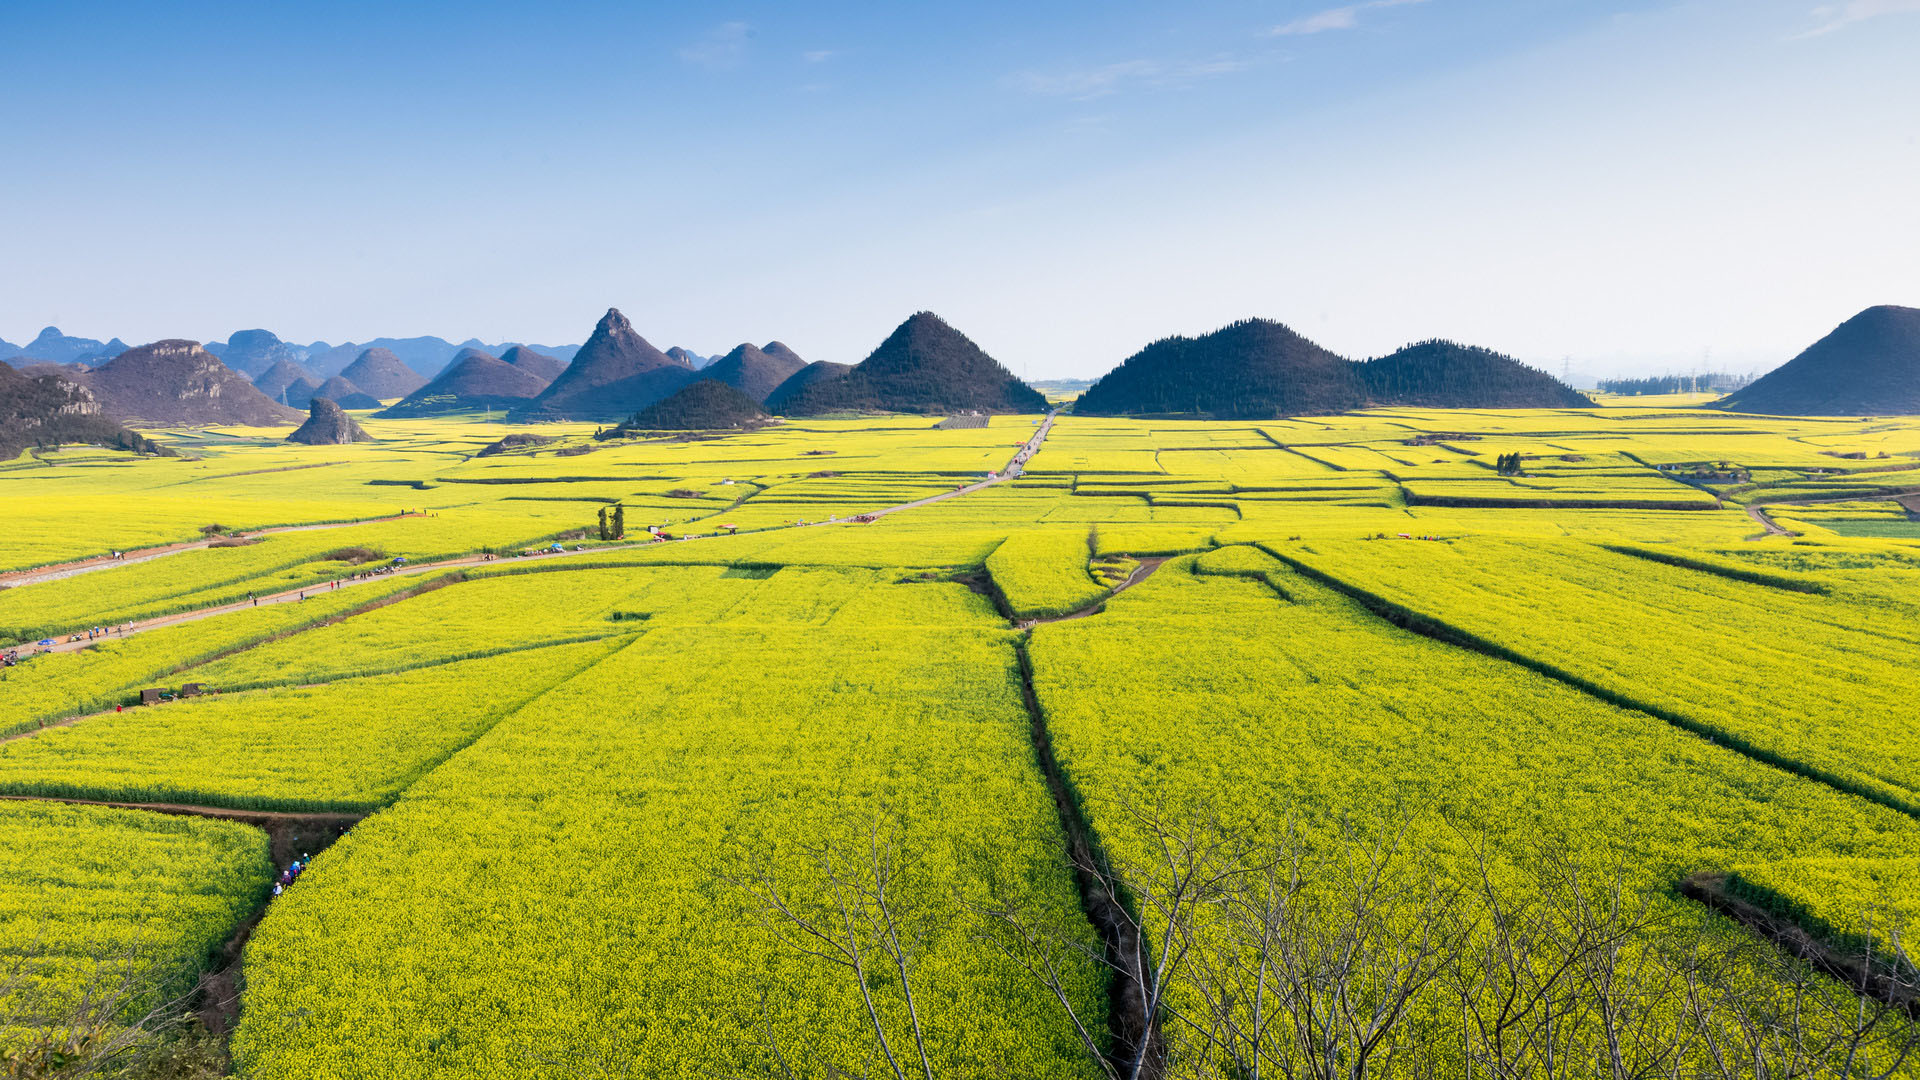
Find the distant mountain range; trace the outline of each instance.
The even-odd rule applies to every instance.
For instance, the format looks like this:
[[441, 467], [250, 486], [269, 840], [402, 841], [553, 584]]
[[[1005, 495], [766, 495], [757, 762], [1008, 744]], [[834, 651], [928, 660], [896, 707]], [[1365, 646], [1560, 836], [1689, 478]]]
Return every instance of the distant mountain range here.
[[1713, 407], [1742, 412], [1776, 415], [1831, 415], [1920, 414], [1920, 309], [1896, 306], [1876, 306], [1857, 314], [1783, 366], [1713, 403]]
[[105, 342], [94, 339], [69, 336], [54, 327], [45, 327], [32, 341], [19, 347], [0, 339], [0, 360], [12, 361], [15, 367], [23, 367], [34, 362], [59, 365], [74, 363], [95, 363], [110, 359], [127, 350], [128, 346], [117, 337]]
[[[359, 343], [348, 342], [334, 345], [321, 341], [301, 346], [282, 341], [266, 329], [234, 332], [225, 342], [211, 342], [205, 347], [235, 369], [251, 377], [264, 371], [274, 360], [289, 359], [302, 363], [324, 378], [342, 373], [369, 350], [382, 349], [425, 379], [434, 377], [445, 370], [464, 349], [478, 349], [497, 356], [521, 343], [511, 342], [488, 344], [474, 338], [457, 344], [435, 336], [404, 338], [382, 337]], [[533, 349], [564, 362], [571, 358], [578, 346], [531, 345]]]
[[525, 349], [514, 353], [520, 364], [511, 363], [482, 350], [472, 347], [461, 350], [445, 371], [395, 405], [378, 415], [391, 418], [410, 418], [481, 409], [510, 410], [526, 406], [549, 386], [552, 379], [546, 374], [553, 359]]
[[1074, 413], [1086, 415], [1177, 415], [1235, 419], [1268, 419], [1283, 416], [1339, 413], [1372, 405], [1406, 405], [1435, 408], [1515, 408], [1592, 406], [1592, 402], [1544, 373], [1491, 350], [1439, 341], [1411, 345], [1389, 356], [1361, 363], [1350, 362], [1274, 321], [1250, 318], [1197, 338], [1175, 337], [1155, 341], [1090, 386], [1073, 405]]
[[[362, 345], [292, 344], [263, 329], [239, 331], [208, 348], [176, 338], [128, 349], [123, 342], [74, 337], [49, 326], [24, 347], [0, 342], [16, 397], [40, 402], [67, 393], [34, 381], [49, 375], [86, 393], [67, 401], [69, 415], [162, 425], [271, 425], [296, 423], [315, 398], [358, 410], [401, 399], [382, 415], [404, 417], [497, 407], [517, 420], [624, 421], [702, 381], [726, 387], [769, 413], [802, 416], [836, 412], [997, 413], [1045, 411], [1045, 399], [952, 326], [927, 311], [903, 321], [861, 364], [810, 363], [779, 341], [739, 345], [717, 359], [677, 347], [661, 353], [616, 309], [607, 310], [584, 345], [555, 351], [510, 343], [497, 354], [475, 342], [456, 347], [439, 338], [383, 339]], [[1184, 416], [1249, 419], [1337, 413], [1372, 406], [1435, 408], [1586, 408], [1594, 403], [1550, 375], [1490, 349], [1444, 341], [1425, 341], [1373, 360], [1351, 362], [1270, 319], [1249, 319], [1196, 338], [1173, 336], [1152, 343], [1088, 386], [1072, 408], [1085, 415]], [[1920, 308], [1881, 306], [1861, 312], [1778, 370], [1713, 404], [1729, 410], [1790, 415], [1920, 414]], [[739, 412], [733, 398], [706, 386], [652, 418], [721, 417]], [[16, 431], [48, 421], [12, 419]]]
[[[475, 339], [456, 344], [437, 337], [377, 338], [367, 342], [332, 344], [321, 340], [304, 345], [284, 341], [268, 329], [236, 330], [224, 340], [207, 342], [201, 347], [240, 374], [255, 379], [281, 360], [303, 365], [322, 379], [339, 374], [369, 349], [383, 348], [425, 379], [442, 371], [463, 348], [478, 348], [497, 355], [522, 343], [506, 342], [490, 345]], [[117, 338], [105, 341], [68, 335], [50, 326], [30, 342], [18, 346], [0, 339], [0, 360], [16, 361], [16, 368], [35, 361], [51, 364], [102, 363], [128, 350], [129, 346]], [[571, 345], [528, 346], [565, 363], [579, 347]]]

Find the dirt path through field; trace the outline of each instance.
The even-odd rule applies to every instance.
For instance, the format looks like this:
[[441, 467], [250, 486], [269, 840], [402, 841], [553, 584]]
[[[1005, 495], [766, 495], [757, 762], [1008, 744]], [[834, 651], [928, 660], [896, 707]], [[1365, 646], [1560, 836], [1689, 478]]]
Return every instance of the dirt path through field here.
[[1016, 623], [1016, 629], [1027, 629], [1037, 626], [1085, 618], [1101, 612], [1112, 598], [1141, 582], [1158, 570], [1172, 556], [1153, 556], [1140, 559], [1139, 564], [1124, 581], [1098, 600], [1072, 612], [1063, 615], [1023, 620]]
[[[88, 640], [83, 633], [78, 640], [55, 639], [53, 646], [22, 645], [23, 650], [37, 652], [70, 652], [151, 629], [170, 626], [265, 605], [304, 601], [308, 597], [398, 576], [411, 576], [469, 567], [498, 559], [487, 555], [469, 555], [441, 561], [388, 568], [367, 577], [343, 579], [207, 608], [202, 608], [131, 622], [125, 631]], [[990, 488], [1020, 475], [1025, 462], [1036, 453], [1053, 425], [1054, 414], [1049, 413], [1004, 469], [988, 479], [940, 494], [871, 512], [864, 516], [872, 519], [902, 510], [913, 509]], [[544, 552], [514, 558], [515, 565], [648, 547], [659, 541], [650, 540], [570, 551]], [[788, 524], [758, 531], [852, 525], [848, 520]], [[723, 539], [723, 533], [670, 541], [676, 543]], [[278, 531], [301, 531], [324, 526], [300, 526]], [[179, 546], [179, 551], [207, 545], [203, 543]], [[125, 565], [108, 559], [103, 565]]]
[[1747, 505], [1746, 510], [1749, 516], [1766, 529], [1766, 535], [1796, 537], [1801, 535], [1779, 526], [1764, 510], [1768, 507], [1816, 506], [1834, 503], [1892, 501], [1911, 512], [1920, 513], [1915, 507], [1920, 504], [1920, 489], [1891, 493], [1831, 496], [1815, 498], [1757, 500]]
[[[125, 551], [120, 558], [105, 556], [0, 573], [0, 586], [12, 587], [65, 578], [96, 570], [142, 562], [185, 551], [204, 549], [229, 537], [214, 537], [206, 539]], [[409, 512], [401, 514], [343, 522], [269, 528], [233, 533], [231, 537], [237, 539], [251, 539], [274, 534], [344, 528], [358, 525], [426, 516], [422, 513]]]

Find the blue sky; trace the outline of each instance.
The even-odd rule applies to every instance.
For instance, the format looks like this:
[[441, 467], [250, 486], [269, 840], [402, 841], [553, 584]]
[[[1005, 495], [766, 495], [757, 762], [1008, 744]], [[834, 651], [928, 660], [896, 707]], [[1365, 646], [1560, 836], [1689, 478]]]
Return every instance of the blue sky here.
[[1356, 357], [1441, 335], [1592, 371], [1771, 367], [1866, 305], [1920, 301], [1920, 0], [1438, 0], [903, 4], [48, 4], [0, 3], [0, 139], [0, 336], [18, 343], [48, 323], [89, 336], [216, 338], [257, 325], [302, 342], [430, 333], [456, 339], [580, 341], [606, 306], [620, 306], [653, 342], [708, 352], [779, 337], [809, 358], [856, 361], [912, 310], [933, 309], [1030, 377], [1096, 376], [1150, 340], [1263, 314]]

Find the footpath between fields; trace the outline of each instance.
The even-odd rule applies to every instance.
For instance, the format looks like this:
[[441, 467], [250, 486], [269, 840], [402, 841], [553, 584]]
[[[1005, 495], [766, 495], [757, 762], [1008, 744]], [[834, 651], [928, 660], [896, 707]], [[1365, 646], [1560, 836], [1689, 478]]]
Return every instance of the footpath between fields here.
[[346, 521], [246, 530], [197, 540], [124, 551], [117, 555], [108, 555], [0, 573], [0, 586], [11, 587], [67, 578], [92, 571], [143, 562], [186, 551], [199, 550], [234, 541], [252, 541], [264, 536], [286, 533], [346, 528], [360, 525], [427, 516], [425, 512], [409, 511], [400, 514]]
[[[396, 576], [411, 576], [471, 567], [499, 560], [495, 554], [474, 554], [439, 561], [380, 569], [326, 583], [283, 591], [231, 603], [130, 622], [99, 637], [64, 635], [49, 646], [22, 646], [40, 652], [70, 652], [145, 631], [266, 605], [303, 601], [311, 596]], [[775, 526], [745, 535], [784, 530], [865, 523], [896, 512], [923, 507], [994, 487], [1022, 474], [1024, 463], [1037, 453], [1054, 423], [1055, 414], [1050, 413], [1005, 467], [988, 478], [922, 499], [869, 511], [854, 518]], [[713, 534], [666, 541], [649, 540], [556, 552], [548, 551], [513, 558], [514, 566], [646, 548], [661, 542], [678, 543], [720, 540], [731, 534]], [[212, 540], [148, 550], [147, 558], [210, 546]], [[129, 552], [127, 560], [85, 560], [88, 570], [126, 564], [136, 553]], [[346, 527], [342, 525], [298, 526], [262, 531], [248, 535]], [[411, 513], [368, 521], [395, 520], [421, 514]], [[0, 584], [25, 584], [29, 581], [12, 581], [0, 574]], [[48, 576], [63, 576], [52, 570], [42, 570]]]

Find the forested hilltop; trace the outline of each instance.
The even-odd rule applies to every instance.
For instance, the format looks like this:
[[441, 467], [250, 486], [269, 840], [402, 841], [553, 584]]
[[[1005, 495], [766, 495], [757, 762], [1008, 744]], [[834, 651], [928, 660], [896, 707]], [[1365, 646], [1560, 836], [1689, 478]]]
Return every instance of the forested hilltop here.
[[1594, 406], [1594, 402], [1549, 374], [1493, 350], [1441, 340], [1432, 340], [1407, 346], [1387, 356], [1358, 364], [1360, 377], [1371, 403], [1439, 408], [1577, 408]]
[[1222, 419], [1266, 419], [1280, 416], [1334, 414], [1375, 404], [1449, 408], [1586, 407], [1594, 403], [1547, 374], [1492, 350], [1442, 341], [1426, 341], [1364, 363], [1350, 362], [1275, 321], [1250, 318], [1197, 338], [1175, 336], [1152, 343], [1093, 384], [1073, 406], [1077, 414], [1115, 416], [1181, 415]]
[[931, 414], [970, 411], [993, 413], [1039, 413], [1047, 410], [1045, 398], [1017, 378], [972, 341], [931, 312], [920, 312], [906, 320], [862, 362], [838, 377], [828, 373], [787, 396], [776, 394], [782, 411], [794, 416], [846, 411], [888, 411]]

